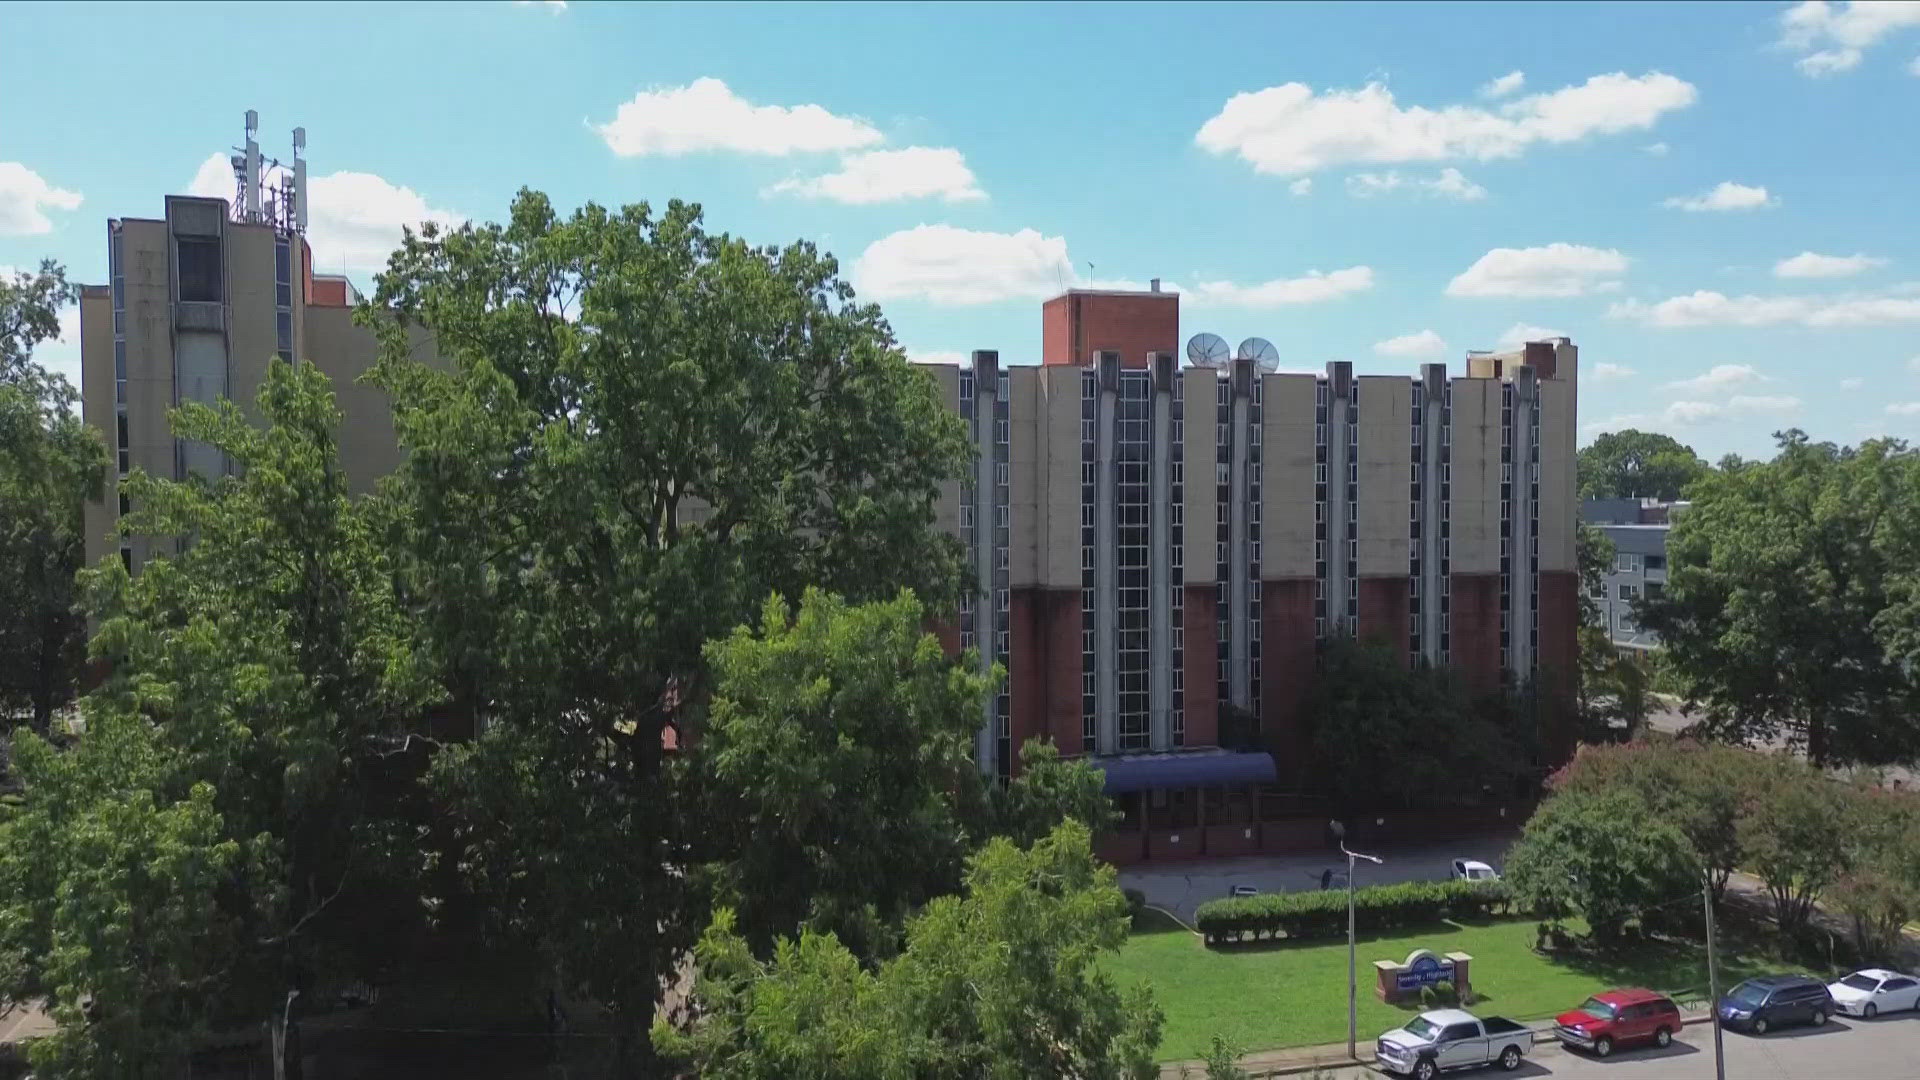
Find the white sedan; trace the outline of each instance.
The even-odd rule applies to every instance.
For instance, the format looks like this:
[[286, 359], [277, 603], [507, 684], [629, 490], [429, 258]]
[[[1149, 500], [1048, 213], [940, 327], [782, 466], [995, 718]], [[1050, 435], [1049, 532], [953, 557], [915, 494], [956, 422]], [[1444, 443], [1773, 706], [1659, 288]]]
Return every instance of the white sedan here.
[[1475, 881], [1499, 880], [1499, 874], [1487, 863], [1475, 860], [1456, 859], [1452, 862], [1451, 875], [1454, 880]]
[[1881, 969], [1862, 969], [1828, 985], [1837, 1012], [1870, 1020], [1879, 1014], [1920, 1008], [1920, 979], [1897, 972]]

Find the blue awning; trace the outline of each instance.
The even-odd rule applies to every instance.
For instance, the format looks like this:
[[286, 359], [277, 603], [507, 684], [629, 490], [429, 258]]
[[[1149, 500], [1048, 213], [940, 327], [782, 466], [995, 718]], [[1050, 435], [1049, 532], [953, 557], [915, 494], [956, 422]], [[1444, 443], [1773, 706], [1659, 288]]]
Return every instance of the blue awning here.
[[1274, 782], [1277, 776], [1274, 761], [1269, 753], [1209, 749], [1193, 751], [1091, 757], [1089, 761], [1105, 772], [1105, 793], [1115, 795], [1147, 790], [1183, 788], [1201, 786], [1233, 786]]

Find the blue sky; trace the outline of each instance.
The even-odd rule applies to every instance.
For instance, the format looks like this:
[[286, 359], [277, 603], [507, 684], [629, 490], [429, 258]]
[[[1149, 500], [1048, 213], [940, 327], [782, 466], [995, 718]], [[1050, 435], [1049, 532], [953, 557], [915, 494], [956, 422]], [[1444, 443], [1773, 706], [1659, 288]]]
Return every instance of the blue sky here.
[[[1629, 424], [1671, 432], [1709, 456], [1765, 453], [1783, 425], [1847, 443], [1875, 433], [1920, 438], [1920, 137], [1920, 4], [1132, 6], [648, 6], [576, 4], [0, 6], [0, 266], [59, 257], [82, 282], [104, 279], [106, 218], [157, 215], [167, 192], [231, 189], [217, 160], [238, 141], [244, 109], [261, 111], [263, 149], [286, 158], [293, 125], [308, 129], [317, 263], [368, 284], [401, 221], [498, 219], [521, 184], [544, 189], [562, 206], [689, 198], [705, 204], [709, 226], [768, 244], [809, 237], [835, 253], [862, 296], [880, 300], [907, 350], [925, 358], [995, 347], [1011, 362], [1038, 358], [1040, 299], [1066, 285], [1165, 282], [1183, 292], [1183, 331], [1270, 337], [1292, 369], [1348, 358], [1363, 372], [1398, 372], [1540, 331], [1564, 332], [1582, 346], [1582, 436]], [[71, 341], [46, 349], [56, 366], [75, 365]]]

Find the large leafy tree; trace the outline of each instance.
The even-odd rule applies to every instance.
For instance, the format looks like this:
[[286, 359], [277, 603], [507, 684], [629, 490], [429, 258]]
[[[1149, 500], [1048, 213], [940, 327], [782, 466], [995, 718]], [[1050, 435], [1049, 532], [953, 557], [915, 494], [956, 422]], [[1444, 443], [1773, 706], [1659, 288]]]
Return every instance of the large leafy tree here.
[[34, 347], [58, 334], [60, 309], [71, 299], [62, 268], [49, 261], [37, 271], [0, 279], [0, 726], [10, 727], [22, 719], [44, 734], [54, 711], [70, 702], [77, 692], [85, 655], [84, 629], [75, 577], [84, 559], [83, 506], [88, 499], [99, 499], [107, 461], [105, 446], [74, 410], [78, 398], [71, 384], [32, 361]]
[[1100, 968], [1099, 958], [1123, 944], [1130, 919], [1112, 869], [1093, 858], [1085, 826], [1069, 821], [1028, 849], [996, 838], [970, 860], [963, 894], [938, 898], [909, 924], [903, 953], [868, 970], [832, 936], [809, 931], [781, 943], [770, 961], [757, 960], [724, 908], [699, 943], [695, 998], [701, 1016], [682, 1032], [658, 1025], [655, 1036], [675, 1058], [713, 1080], [945, 1080], [1107, 1077], [1151, 1078], [1163, 1019], [1144, 986], [1124, 994]]
[[365, 912], [417, 909], [416, 894], [384, 887], [418, 856], [416, 835], [376, 779], [380, 764], [430, 695], [411, 660], [410, 637], [375, 537], [375, 508], [350, 496], [335, 454], [336, 412], [329, 380], [311, 365], [273, 362], [256, 403], [265, 427], [251, 425], [235, 405], [184, 405], [170, 416], [175, 433], [219, 447], [236, 465], [235, 476], [174, 482], [136, 472], [124, 481], [137, 507], [121, 524], [129, 533], [190, 540], [131, 579], [116, 558], [87, 573], [98, 630], [91, 649], [110, 675], [83, 703], [87, 732], [65, 753], [30, 735], [20, 741], [25, 803], [0, 835], [0, 952], [8, 998], [47, 998], [62, 1030], [33, 1052], [44, 1074], [66, 1076], [130, 1076], [130, 1061], [165, 1062], [210, 1026], [283, 1018], [290, 994], [310, 991], [391, 941], [369, 937]]
[[1689, 447], [1664, 434], [1628, 429], [1602, 434], [1577, 454], [1577, 481], [1581, 498], [1652, 498], [1672, 501], [1682, 497], [1687, 486], [1711, 470]]
[[1691, 701], [1703, 707], [1703, 732], [1741, 742], [1782, 739], [1819, 765], [1909, 761], [1920, 749], [1920, 727], [1910, 720], [1920, 696], [1900, 631], [1899, 604], [1915, 574], [1911, 543], [1912, 500], [1920, 490], [1920, 456], [1897, 440], [1872, 440], [1852, 449], [1811, 442], [1799, 431], [1781, 433], [1777, 456], [1769, 462], [1730, 462], [1692, 487], [1693, 505], [1671, 529], [1669, 581], [1662, 599], [1641, 604], [1641, 622], [1661, 636], [1671, 668]]
[[1554, 795], [1532, 817], [1507, 857], [1506, 878], [1519, 905], [1555, 919], [1573, 913], [1585, 919], [1596, 942], [1617, 943], [1631, 922], [1658, 919], [1666, 907], [1699, 896], [1702, 869], [1685, 836], [1675, 824], [1660, 817], [1634, 792], [1623, 790], [1595, 793], [1576, 790]]
[[[635, 1032], [646, 1029], [670, 966], [704, 921], [688, 913], [686, 868], [711, 824], [692, 813], [666, 745], [694, 746], [711, 683], [702, 644], [752, 620], [770, 593], [795, 602], [808, 584], [857, 602], [891, 598], [904, 586], [931, 604], [952, 601], [960, 577], [957, 544], [934, 528], [939, 484], [962, 475], [970, 451], [959, 420], [900, 352], [877, 308], [855, 302], [834, 261], [806, 243], [768, 249], [705, 231], [697, 206], [584, 208], [563, 219], [542, 194], [521, 192], [507, 222], [407, 237], [360, 316], [381, 338], [374, 380], [393, 395], [398, 433], [408, 455], [392, 489], [403, 507], [404, 587], [420, 613], [430, 659], [480, 737], [437, 757], [434, 780], [455, 818], [464, 861], [507, 917], [544, 943], [567, 986], [605, 1004]], [[413, 353], [423, 326], [444, 364], [420, 364]]]
[[742, 627], [705, 649], [715, 689], [698, 756], [716, 809], [708, 819], [727, 829], [711, 837], [720, 903], [736, 911], [740, 931], [761, 951], [805, 926], [828, 931], [866, 956], [886, 943], [867, 940], [870, 925], [895, 926], [928, 898], [957, 889], [967, 842], [966, 793], [981, 785], [971, 746], [988, 686], [986, 676], [948, 658], [925, 628], [925, 609], [910, 595], [858, 606], [809, 588], [795, 612], [778, 598], [768, 600], [756, 630]]
[[1848, 874], [1855, 860], [1855, 845], [1846, 840], [1850, 830], [1859, 827], [1860, 791], [1831, 779], [1805, 763], [1783, 754], [1768, 757], [1763, 768], [1752, 779], [1735, 826], [1744, 864], [1764, 881], [1773, 903], [1776, 922], [1783, 931], [1806, 926], [1813, 909], [1825, 891]]

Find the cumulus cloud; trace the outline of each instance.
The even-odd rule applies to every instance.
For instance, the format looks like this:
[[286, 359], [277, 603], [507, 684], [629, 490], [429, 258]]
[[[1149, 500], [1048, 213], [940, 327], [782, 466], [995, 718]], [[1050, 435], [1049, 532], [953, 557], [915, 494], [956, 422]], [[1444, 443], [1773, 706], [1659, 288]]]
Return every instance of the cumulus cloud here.
[[1670, 424], [1685, 425], [1727, 419], [1761, 416], [1788, 417], [1798, 413], [1802, 403], [1799, 398], [1791, 396], [1758, 396], [1740, 395], [1723, 402], [1712, 402], [1683, 400], [1670, 403], [1664, 411], [1664, 417]]
[[[943, 224], [924, 224], [887, 235], [869, 245], [854, 263], [853, 278], [863, 293], [877, 300], [920, 299], [943, 305], [968, 305], [1050, 297], [1068, 288], [1139, 290], [1144, 286], [1132, 280], [1086, 278], [1077, 273], [1064, 237], [1048, 236], [1030, 228], [1011, 233], [971, 230]], [[1372, 288], [1372, 270], [1363, 265], [1322, 274], [1316, 270], [1302, 276], [1244, 285], [1226, 281], [1202, 282], [1184, 290], [1194, 304], [1220, 306], [1267, 307], [1323, 301]], [[1177, 287], [1168, 282], [1162, 289], [1173, 292]]]
[[1856, 377], [1840, 379], [1839, 385], [1842, 390], [1856, 390], [1861, 389], [1864, 385], [1864, 380]]
[[1618, 72], [1591, 77], [1583, 84], [1519, 98], [1493, 109], [1459, 105], [1441, 107], [1401, 106], [1381, 82], [1357, 89], [1317, 91], [1298, 81], [1235, 95], [1196, 132], [1195, 144], [1212, 153], [1236, 155], [1262, 173], [1291, 176], [1346, 164], [1373, 164], [1514, 158], [1536, 143], [1571, 143], [1593, 136], [1651, 128], [1665, 114], [1694, 104], [1698, 91], [1683, 80], [1658, 72], [1636, 77]]
[[1359, 197], [1368, 197], [1404, 190], [1432, 196], [1467, 201], [1483, 199], [1487, 194], [1486, 189], [1468, 179], [1456, 168], [1446, 167], [1437, 176], [1430, 178], [1407, 176], [1395, 171], [1384, 173], [1360, 173], [1348, 177], [1345, 184], [1349, 194]]
[[[340, 171], [309, 178], [309, 238], [316, 273], [383, 270], [390, 254], [401, 242], [403, 225], [417, 228], [430, 221], [444, 228], [455, 228], [465, 220], [462, 216], [430, 205], [423, 196], [409, 187], [394, 184], [373, 173]], [[190, 194], [233, 199], [234, 179], [227, 155], [215, 153], [202, 162], [188, 188]]]
[[1377, 355], [1407, 358], [1425, 358], [1442, 356], [1447, 350], [1446, 341], [1432, 329], [1424, 329], [1415, 333], [1404, 334], [1377, 342], [1371, 347]]
[[1884, 325], [1920, 321], [1920, 297], [1903, 290], [1835, 297], [1780, 296], [1766, 297], [1751, 295], [1732, 297], [1714, 291], [1702, 290], [1653, 303], [1633, 299], [1614, 303], [1607, 312], [1608, 316], [1666, 328], [1717, 326], [1764, 326], [1794, 324], [1812, 327], [1838, 327]]
[[1619, 288], [1629, 260], [1619, 251], [1556, 242], [1539, 248], [1493, 248], [1448, 284], [1446, 295], [1465, 297], [1569, 297]]
[[729, 152], [775, 156], [814, 152], [850, 151], [882, 143], [883, 135], [863, 118], [838, 116], [818, 104], [755, 106], [733, 92], [723, 81], [705, 76], [686, 86], [640, 92], [619, 107], [611, 121], [593, 126], [614, 153], [622, 157], [653, 155], [676, 156], [704, 152]]
[[1643, 152], [1653, 156], [1664, 156], [1668, 154], [1670, 149], [1669, 144], [1663, 141], [1648, 144], [1642, 148]]
[[1694, 212], [1711, 212], [1755, 209], [1777, 205], [1779, 200], [1771, 195], [1764, 186], [1750, 186], [1728, 181], [1719, 184], [1709, 191], [1695, 196], [1673, 197], [1664, 200], [1663, 206]]
[[0, 235], [38, 235], [52, 232], [53, 224], [46, 211], [73, 211], [79, 208], [83, 200], [82, 194], [52, 185], [34, 171], [17, 162], [0, 161]]
[[1810, 77], [1821, 77], [1853, 70], [1863, 61], [1865, 50], [1902, 29], [1920, 27], [1920, 0], [1856, 0], [1852, 2], [1829, 3], [1824, 0], [1805, 0], [1781, 14], [1781, 46], [1802, 54], [1795, 65]]
[[1289, 185], [1289, 190], [1292, 195], [1303, 196], [1310, 194], [1313, 184], [1312, 177], [1302, 177], [1293, 181]]
[[1525, 76], [1522, 71], [1516, 70], [1488, 82], [1480, 88], [1480, 95], [1485, 98], [1492, 99], [1504, 97], [1518, 90], [1524, 85]]
[[792, 178], [775, 184], [762, 194], [791, 194], [855, 205], [938, 197], [948, 202], [980, 201], [986, 197], [960, 151], [949, 148], [909, 147], [900, 149], [867, 151], [844, 158], [838, 171], [806, 179]]
[[1908, 416], [1920, 415], [1920, 402], [1911, 402], [1903, 402], [1891, 403], [1886, 406], [1886, 412], [1891, 415]]
[[1515, 349], [1530, 341], [1542, 341], [1554, 338], [1571, 336], [1562, 331], [1523, 323], [1515, 323], [1497, 339], [1496, 348], [1503, 351]]
[[1776, 263], [1773, 269], [1774, 276], [1782, 278], [1834, 278], [1854, 275], [1887, 264], [1887, 259], [1857, 254], [1850, 256], [1829, 256], [1808, 251]]
[[564, 12], [568, 6], [567, 0], [515, 0], [516, 6], [531, 7], [543, 7], [552, 14], [558, 15]]
[[1636, 369], [1613, 363], [1602, 362], [1594, 365], [1589, 374], [1590, 379], [1597, 382], [1619, 381], [1630, 377], [1636, 374]]
[[1667, 388], [1691, 394], [1713, 394], [1729, 392], [1737, 388], [1767, 381], [1767, 378], [1750, 365], [1724, 364], [1715, 366], [1707, 372], [1695, 377], [1668, 383]]

